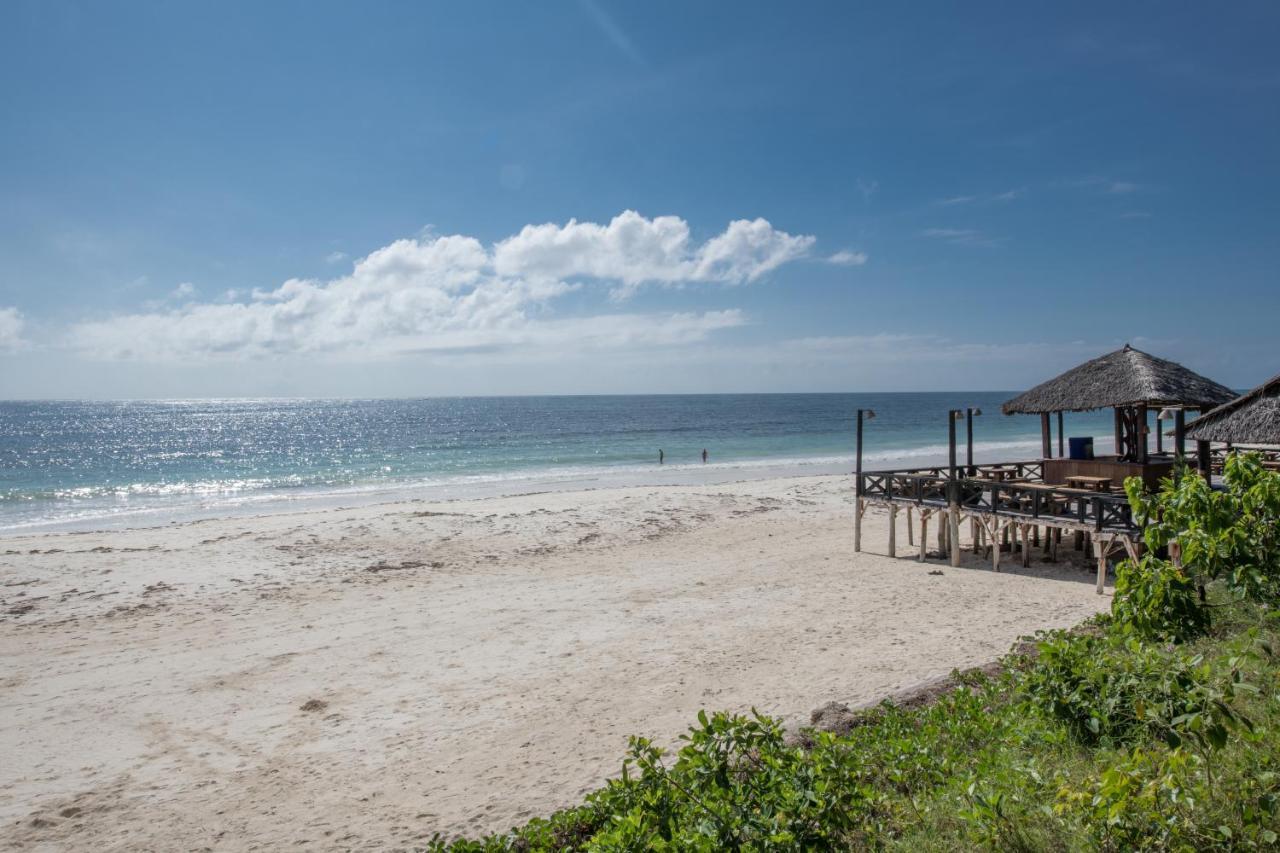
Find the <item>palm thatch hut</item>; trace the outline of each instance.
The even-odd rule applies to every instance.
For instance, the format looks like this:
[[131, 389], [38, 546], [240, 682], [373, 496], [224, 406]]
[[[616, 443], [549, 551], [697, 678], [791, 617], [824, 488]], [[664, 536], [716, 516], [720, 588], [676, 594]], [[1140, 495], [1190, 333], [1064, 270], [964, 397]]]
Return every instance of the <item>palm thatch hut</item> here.
[[[1185, 410], [1206, 410], [1227, 402], [1236, 396], [1233, 391], [1176, 363], [1145, 353], [1126, 344], [1122, 349], [1091, 360], [1037, 386], [1003, 404], [1004, 414], [1041, 414], [1045, 482], [1064, 482], [1068, 476], [1092, 476], [1120, 483], [1128, 476], [1141, 476], [1153, 486], [1172, 464], [1172, 460], [1160, 465], [1149, 465], [1148, 436], [1148, 410], [1172, 410], [1180, 428]], [[1052, 456], [1050, 415], [1057, 413], [1061, 456], [1062, 413], [1101, 409], [1114, 408], [1116, 455], [1089, 460], [1060, 460], [1061, 464], [1047, 465]], [[1181, 440], [1176, 450], [1182, 452]]]
[[1233, 445], [1280, 447], [1280, 374], [1250, 391], [1203, 414], [1188, 423], [1185, 428], [1187, 437], [1199, 441], [1221, 442]]

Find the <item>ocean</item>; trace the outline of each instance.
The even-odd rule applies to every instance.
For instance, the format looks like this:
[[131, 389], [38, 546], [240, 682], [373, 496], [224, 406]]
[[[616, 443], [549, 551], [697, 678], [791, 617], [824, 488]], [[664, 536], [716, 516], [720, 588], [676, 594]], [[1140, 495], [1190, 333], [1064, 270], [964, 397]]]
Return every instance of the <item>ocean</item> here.
[[[0, 402], [0, 533], [151, 525], [190, 518], [416, 497], [437, 499], [572, 488], [725, 481], [760, 476], [849, 472], [854, 468], [854, 411], [871, 408], [878, 416], [865, 424], [865, 468], [943, 461], [947, 451], [947, 410], [978, 406], [985, 414], [975, 419], [975, 457], [980, 461], [1039, 457], [1039, 419], [999, 414], [1000, 404], [1015, 392], [940, 392], [932, 393], [583, 396], [345, 400], [255, 399], [88, 402], [26, 401]], [[1067, 435], [1110, 436], [1109, 412], [1067, 416]], [[964, 423], [958, 424], [961, 462], [964, 457]]]

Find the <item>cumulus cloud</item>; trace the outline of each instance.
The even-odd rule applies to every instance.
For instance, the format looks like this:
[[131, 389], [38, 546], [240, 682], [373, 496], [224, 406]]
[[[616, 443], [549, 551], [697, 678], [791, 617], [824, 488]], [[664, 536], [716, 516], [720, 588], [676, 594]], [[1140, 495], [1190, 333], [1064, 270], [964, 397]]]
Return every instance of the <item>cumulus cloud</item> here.
[[867, 263], [868, 257], [866, 253], [860, 251], [842, 250], [834, 253], [826, 258], [826, 261], [831, 264], [843, 266], [860, 266]]
[[807, 254], [815, 239], [810, 236], [794, 236], [775, 229], [764, 219], [732, 221], [724, 232], [699, 245], [693, 244], [688, 223], [677, 216], [662, 216], [649, 219], [633, 211], [624, 211], [606, 225], [570, 220], [566, 225], [547, 224], [526, 226], [517, 234], [495, 245], [493, 259], [498, 275], [548, 279], [595, 278], [620, 282], [622, 296], [647, 283], [677, 285], [699, 282], [717, 282], [730, 285], [754, 281], [783, 264]]
[[22, 334], [25, 325], [23, 315], [14, 307], [0, 308], [0, 351], [11, 351], [22, 347], [25, 343]]
[[752, 281], [807, 252], [814, 238], [779, 232], [763, 219], [734, 221], [721, 233], [696, 246], [690, 239], [688, 224], [678, 217], [646, 218], [628, 210], [606, 225], [576, 222], [531, 226], [489, 248], [471, 236], [426, 236], [396, 241], [357, 261], [348, 275], [328, 280], [291, 279], [273, 290], [229, 291], [217, 302], [191, 301], [75, 325], [69, 332], [72, 347], [106, 358], [183, 361], [316, 354], [379, 357], [415, 352], [462, 352], [526, 347], [662, 345], [695, 342], [718, 330], [745, 324], [746, 318], [736, 311], [653, 314], [627, 313], [557, 317], [552, 307], [557, 297], [600, 281], [631, 289], [652, 282], [670, 286], [704, 282], [736, 284]]

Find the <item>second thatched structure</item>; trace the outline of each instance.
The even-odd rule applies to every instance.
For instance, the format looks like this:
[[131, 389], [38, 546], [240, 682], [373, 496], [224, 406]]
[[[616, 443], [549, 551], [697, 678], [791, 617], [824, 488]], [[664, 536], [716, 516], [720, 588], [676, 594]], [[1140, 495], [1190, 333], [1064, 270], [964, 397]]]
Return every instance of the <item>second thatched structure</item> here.
[[1250, 391], [1203, 414], [1187, 424], [1185, 428], [1187, 437], [1199, 441], [1209, 441], [1237, 445], [1280, 447], [1280, 374]]

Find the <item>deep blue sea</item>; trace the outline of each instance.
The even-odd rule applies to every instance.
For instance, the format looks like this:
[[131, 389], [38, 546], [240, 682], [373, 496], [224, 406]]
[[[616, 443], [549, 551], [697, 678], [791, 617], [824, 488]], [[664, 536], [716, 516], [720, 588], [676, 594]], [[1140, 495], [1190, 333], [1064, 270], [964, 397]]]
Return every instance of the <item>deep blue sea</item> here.
[[[855, 409], [873, 409], [878, 416], [865, 427], [867, 468], [906, 462], [932, 463], [945, 458], [948, 409], [979, 406], [985, 414], [975, 420], [975, 455], [980, 460], [1038, 457], [1040, 424], [1036, 417], [1005, 417], [998, 409], [1014, 392], [948, 392], [942, 393], [583, 396], [374, 400], [192, 400], [96, 402], [0, 402], [0, 531], [131, 526], [325, 500], [343, 503], [407, 496], [442, 498], [563, 488], [675, 482], [708, 482], [778, 474], [843, 472], [853, 470]], [[1067, 434], [1109, 436], [1109, 413], [1069, 416]], [[705, 447], [710, 464], [700, 462]]]

